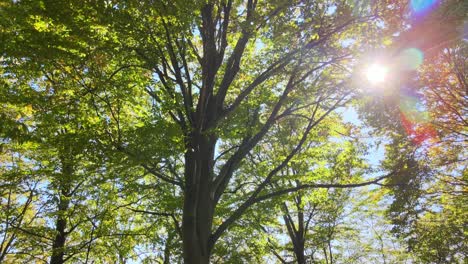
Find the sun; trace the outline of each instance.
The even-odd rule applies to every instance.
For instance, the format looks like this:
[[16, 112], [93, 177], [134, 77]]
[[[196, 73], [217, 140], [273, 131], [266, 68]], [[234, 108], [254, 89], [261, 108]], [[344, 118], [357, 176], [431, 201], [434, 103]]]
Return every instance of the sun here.
[[386, 80], [388, 70], [385, 66], [377, 64], [373, 64], [369, 66], [368, 66], [365, 71], [365, 74], [369, 82], [373, 84], [381, 83]]

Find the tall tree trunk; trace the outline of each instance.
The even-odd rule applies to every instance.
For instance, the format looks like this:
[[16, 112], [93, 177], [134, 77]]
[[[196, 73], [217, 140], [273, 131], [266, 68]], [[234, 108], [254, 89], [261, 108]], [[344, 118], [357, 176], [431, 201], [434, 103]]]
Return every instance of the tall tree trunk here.
[[[293, 245], [293, 250], [295, 257], [296, 255], [296, 260], [298, 264], [305, 264], [306, 262], [305, 253], [304, 255], [305, 240], [303, 234], [303, 230], [299, 228], [299, 230], [297, 230], [290, 214], [287, 212], [283, 217], [284, 220], [287, 226], [288, 233], [290, 238]], [[304, 225], [299, 224], [299, 227]], [[284, 205], [285, 207], [286, 209], [286, 205]]]
[[323, 248], [325, 259], [325, 263], [328, 264], [329, 263], [328, 260], [328, 256], [326, 247]]
[[298, 195], [294, 198], [295, 202], [297, 214], [297, 224], [295, 224], [292, 216], [289, 211], [288, 207], [286, 203], [283, 204], [284, 213], [283, 218], [286, 224], [289, 236], [293, 245], [293, 249], [296, 260], [298, 264], [305, 264], [306, 262], [305, 251], [304, 253], [305, 247], [305, 235], [308, 230], [305, 230], [306, 226], [304, 216], [302, 201], [302, 195]]
[[294, 247], [294, 252], [296, 256], [297, 262], [299, 264], [306, 264], [306, 260], [304, 252], [304, 241], [297, 241], [297, 246]]
[[331, 247], [331, 237], [328, 242], [329, 256], [330, 260], [330, 264], [333, 264], [333, 255]]
[[187, 264], [205, 264], [209, 263], [212, 246], [210, 242], [210, 238], [215, 204], [212, 188], [214, 152], [217, 137], [204, 135], [202, 133], [194, 132], [189, 142], [189, 146], [185, 155], [185, 183], [182, 233], [183, 231], [183, 248], [184, 262]]
[[171, 246], [173, 245], [171, 245], [173, 241], [174, 236], [175, 236], [174, 232], [170, 231], [168, 233], [168, 237], [165, 244], [164, 253], [164, 257], [163, 264], [170, 264]]
[[50, 264], [63, 264], [65, 261], [65, 245], [68, 233], [66, 232], [67, 224], [67, 211], [69, 208], [70, 201], [71, 179], [72, 181], [73, 168], [72, 164], [62, 157], [61, 161], [62, 165], [62, 174], [60, 179], [58, 179], [59, 185], [59, 201], [57, 211], [57, 219], [55, 229], [55, 236], [54, 241], [52, 247], [52, 255], [50, 260]]
[[307, 231], [303, 229], [305, 228], [304, 215], [303, 211], [304, 209], [301, 203], [302, 199], [302, 195], [298, 195], [296, 199], [297, 199], [297, 203], [296, 204], [298, 212], [298, 228], [296, 238], [297, 240], [296, 247], [295, 251], [297, 251], [296, 254], [297, 260], [299, 264], [304, 264], [306, 263], [305, 252], [304, 253], [305, 247], [305, 234]]
[[62, 190], [59, 203], [58, 210], [58, 215], [55, 229], [56, 233], [54, 241], [52, 248], [52, 254], [50, 264], [60, 264], [64, 263], [64, 258], [65, 252], [64, 252], [67, 235], [66, 230], [67, 225], [66, 212], [69, 206], [69, 198], [64, 194], [66, 194], [65, 190]]

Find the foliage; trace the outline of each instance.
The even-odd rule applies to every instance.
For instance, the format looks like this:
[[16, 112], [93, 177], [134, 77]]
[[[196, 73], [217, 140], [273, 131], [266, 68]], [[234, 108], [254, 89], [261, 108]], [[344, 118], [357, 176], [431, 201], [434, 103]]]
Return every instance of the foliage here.
[[[420, 213], [431, 202], [442, 207], [441, 212], [450, 216], [446, 226], [456, 238], [450, 246], [435, 251], [446, 253], [446, 258], [459, 259], [464, 234], [459, 231], [460, 204], [448, 204], [442, 194], [438, 203], [424, 195], [448, 185], [426, 186], [434, 172], [441, 181], [453, 175], [433, 171], [438, 165], [425, 159], [404, 133], [405, 124], [399, 123], [397, 129], [388, 129], [399, 117], [392, 100], [384, 104], [368, 103], [361, 111], [370, 125], [381, 129], [379, 133], [392, 139], [380, 168], [372, 168], [365, 161], [368, 145], [356, 125], [346, 124], [338, 111], [360, 101], [362, 94], [356, 86], [355, 69], [361, 67], [362, 52], [384, 43], [408, 23], [404, 1], [230, 1], [152, 1], [120, 0], [99, 1], [5, 0], [0, 2], [1, 73], [0, 94], [0, 160], [1, 234], [0, 261], [12, 262], [89, 263], [124, 263], [128, 261], [151, 263], [267, 262], [276, 258], [282, 261], [300, 259], [289, 254], [291, 244], [280, 242], [281, 234], [289, 233], [296, 254], [301, 250], [317, 262], [345, 261], [347, 255], [340, 248], [339, 241], [358, 229], [346, 226], [348, 208], [354, 205], [350, 188], [387, 184], [395, 199], [390, 214], [406, 240], [425, 238], [443, 226], [418, 226], [421, 217], [430, 221], [442, 217], [436, 213]], [[463, 160], [462, 144], [451, 149], [448, 142], [465, 127], [455, 115], [464, 116], [464, 112], [451, 111], [447, 116], [434, 97], [442, 92], [436, 86], [424, 85], [434, 123], [444, 127], [436, 157], [442, 155], [458, 162]], [[431, 259], [440, 237], [421, 241], [415, 249], [421, 260]], [[453, 48], [456, 53], [446, 68], [460, 79], [462, 48]], [[433, 85], [440, 68], [428, 66], [420, 80]], [[309, 226], [295, 232], [293, 217]], [[454, 193], [464, 186], [466, 175], [464, 171], [457, 186], [450, 190]], [[463, 86], [452, 82], [452, 73], [443, 76], [456, 90]], [[446, 105], [464, 105], [461, 96]], [[296, 242], [298, 232], [302, 237], [302, 249]], [[452, 162], [452, 171], [460, 168]]]

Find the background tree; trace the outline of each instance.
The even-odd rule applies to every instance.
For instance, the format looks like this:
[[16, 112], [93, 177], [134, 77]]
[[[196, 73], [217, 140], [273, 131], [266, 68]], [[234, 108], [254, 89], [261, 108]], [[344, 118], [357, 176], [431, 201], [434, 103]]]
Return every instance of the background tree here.
[[466, 5], [456, 1], [444, 1], [423, 15], [413, 14], [412, 26], [398, 37], [395, 44], [402, 53], [410, 47], [416, 47], [425, 59], [418, 62], [405, 68], [406, 72], [395, 73], [402, 79], [401, 87], [388, 96], [382, 104], [372, 110], [375, 114], [379, 112], [378, 108], [385, 109], [385, 119], [391, 120], [389, 124], [378, 122], [381, 131], [391, 139], [387, 147], [387, 159], [382, 165], [387, 168], [399, 167], [397, 174], [390, 182], [395, 185], [390, 195], [394, 200], [390, 206], [388, 215], [395, 225], [394, 232], [406, 240], [409, 249], [422, 263], [462, 263], [465, 258], [466, 244], [461, 242], [465, 217], [462, 212], [467, 210], [459, 201], [463, 201], [466, 195], [466, 88], [466, 71], [462, 57], [466, 51], [466, 45], [461, 28], [466, 15]]

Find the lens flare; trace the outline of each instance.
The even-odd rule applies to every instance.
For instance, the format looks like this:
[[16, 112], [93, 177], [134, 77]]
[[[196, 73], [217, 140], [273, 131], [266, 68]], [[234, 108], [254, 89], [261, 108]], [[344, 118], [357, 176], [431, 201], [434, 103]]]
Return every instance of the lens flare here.
[[414, 123], [410, 121], [409, 120], [402, 111], [401, 113], [400, 111], [400, 117], [402, 121], [402, 124], [407, 134], [411, 139], [414, 143], [419, 145], [431, 140], [435, 140], [437, 137], [437, 132], [435, 128], [429, 123]]
[[436, 0], [411, 0], [410, 3], [411, 8], [414, 13], [419, 14], [423, 13], [430, 10], [431, 9], [436, 5], [438, 1]]
[[430, 117], [428, 112], [426, 111], [422, 102], [418, 96], [408, 91], [404, 91], [400, 99], [400, 117], [404, 128], [407, 134], [415, 144], [422, 144], [429, 140], [433, 140], [437, 138], [437, 131], [430, 122]]
[[399, 62], [402, 68], [406, 70], [415, 70], [422, 64], [424, 59], [424, 55], [422, 51], [416, 48], [409, 48], [402, 51], [399, 56]]
[[385, 81], [388, 71], [389, 70], [385, 67], [381, 65], [377, 64], [372, 64], [366, 69], [365, 74], [369, 82], [374, 84], [381, 83], [384, 81]]
[[430, 118], [428, 113], [425, 109], [421, 102], [418, 98], [410, 96], [402, 96], [401, 100], [400, 101], [400, 111], [404, 113], [406, 118], [411, 122], [416, 123], [426, 123], [430, 121]]

